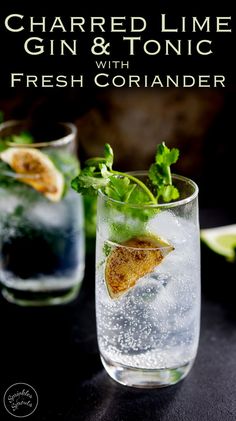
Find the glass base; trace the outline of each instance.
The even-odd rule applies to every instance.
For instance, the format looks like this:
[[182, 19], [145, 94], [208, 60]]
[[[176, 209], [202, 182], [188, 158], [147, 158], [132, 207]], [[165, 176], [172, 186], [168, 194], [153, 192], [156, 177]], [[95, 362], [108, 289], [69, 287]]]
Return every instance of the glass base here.
[[3, 286], [2, 290], [2, 294], [5, 299], [10, 302], [22, 306], [47, 306], [65, 304], [70, 302], [77, 297], [81, 284], [81, 282], [70, 288], [58, 290], [46, 291], [24, 291], [11, 288], [6, 288], [8, 287]]
[[101, 356], [101, 360], [103, 365], [110, 377], [122, 385], [139, 388], [158, 388], [165, 387], [176, 384], [183, 379], [189, 372], [194, 362], [194, 360], [191, 361], [182, 366], [174, 368], [167, 369], [142, 369], [134, 368], [113, 362], [108, 360]]

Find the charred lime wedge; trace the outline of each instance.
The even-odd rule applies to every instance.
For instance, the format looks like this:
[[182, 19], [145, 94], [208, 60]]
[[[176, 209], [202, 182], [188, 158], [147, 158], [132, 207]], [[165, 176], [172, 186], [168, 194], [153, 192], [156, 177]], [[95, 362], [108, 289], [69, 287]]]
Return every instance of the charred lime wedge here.
[[166, 241], [158, 237], [150, 236], [140, 236], [128, 240], [118, 246], [114, 247], [107, 258], [105, 270], [105, 280], [109, 294], [112, 299], [116, 299], [120, 297], [130, 289], [135, 286], [139, 279], [151, 272], [161, 263], [167, 254], [174, 250], [174, 247]]
[[64, 189], [64, 178], [47, 155], [40, 151], [32, 148], [22, 148], [15, 147], [7, 149], [0, 154], [0, 158], [5, 162], [20, 176], [18, 180], [29, 185], [52, 201], [57, 202], [61, 199]]

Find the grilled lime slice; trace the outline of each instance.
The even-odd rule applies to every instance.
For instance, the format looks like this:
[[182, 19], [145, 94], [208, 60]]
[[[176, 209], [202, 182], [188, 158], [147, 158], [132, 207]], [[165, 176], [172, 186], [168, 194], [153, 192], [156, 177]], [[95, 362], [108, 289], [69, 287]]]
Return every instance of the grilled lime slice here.
[[119, 245], [114, 247], [107, 258], [105, 270], [105, 279], [110, 298], [115, 299], [120, 297], [130, 289], [135, 286], [138, 280], [149, 273], [151, 273], [162, 261], [167, 254], [171, 252], [174, 248], [170, 243], [158, 237], [150, 236], [139, 236], [131, 239]]
[[32, 148], [16, 148], [12, 147], [7, 149], [0, 154], [0, 158], [5, 162], [19, 175], [18, 180], [31, 186], [36, 190], [46, 196], [50, 201], [57, 202], [61, 199], [64, 189], [64, 177], [61, 172], [57, 169], [53, 163], [48, 157], [47, 155], [40, 151]]

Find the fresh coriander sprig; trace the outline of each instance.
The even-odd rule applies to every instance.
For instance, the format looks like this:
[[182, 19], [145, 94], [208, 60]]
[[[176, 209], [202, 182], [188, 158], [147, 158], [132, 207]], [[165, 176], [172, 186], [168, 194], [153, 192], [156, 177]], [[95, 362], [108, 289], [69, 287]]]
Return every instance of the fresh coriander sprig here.
[[151, 165], [148, 174], [151, 185], [151, 189], [139, 179], [131, 174], [113, 170], [113, 166], [114, 156], [113, 151], [110, 145], [106, 144], [104, 150], [104, 157], [97, 157], [88, 159], [85, 163], [85, 167], [72, 182], [72, 188], [81, 193], [92, 195], [97, 194], [98, 190], [102, 189], [110, 198], [127, 203], [138, 204], [158, 204], [158, 200], [162, 198], [163, 202], [168, 202], [175, 200], [179, 197], [179, 193], [176, 187], [172, 185], [172, 180], [170, 166], [177, 161], [179, 154], [179, 150], [174, 148], [170, 150], [164, 142], [158, 146], [155, 158], [155, 163]]
[[175, 148], [169, 149], [164, 142], [157, 147], [157, 152], [155, 158], [155, 163], [151, 165], [148, 174], [155, 192], [157, 200], [161, 198], [165, 202], [169, 202], [178, 199], [179, 195], [178, 189], [172, 185], [172, 179], [170, 166], [178, 161], [179, 154], [179, 150]]
[[106, 143], [104, 151], [104, 157], [97, 157], [89, 159], [85, 162], [85, 168], [80, 173], [72, 182], [72, 187], [77, 191], [83, 194], [97, 194], [98, 189], [103, 189], [108, 196], [116, 200], [125, 201], [129, 202], [132, 194], [136, 186], [139, 186], [145, 196], [145, 201], [156, 204], [156, 200], [153, 194], [143, 182], [130, 174], [120, 172], [112, 169], [114, 157], [112, 148]]

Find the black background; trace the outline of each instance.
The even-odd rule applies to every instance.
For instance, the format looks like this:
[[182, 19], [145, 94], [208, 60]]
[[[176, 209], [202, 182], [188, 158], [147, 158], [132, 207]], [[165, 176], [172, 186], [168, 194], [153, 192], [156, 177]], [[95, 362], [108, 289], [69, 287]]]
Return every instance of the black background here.
[[[25, 2], [20, 2], [6, 4], [1, 8], [0, 21], [1, 58], [0, 82], [2, 90], [8, 89], [10, 85], [10, 73], [45, 74], [85, 74], [85, 80], [84, 89], [94, 87], [93, 76], [99, 72], [95, 64], [96, 60], [130, 60], [129, 74], [158, 74], [162, 76], [166, 74], [225, 74], [228, 88], [234, 84], [234, 71], [232, 58], [234, 49], [233, 44], [234, 33], [216, 33], [214, 16], [232, 16], [232, 28], [234, 24], [234, 17], [232, 13], [232, 2], [225, 1], [220, 5], [211, 6], [206, 2], [195, 2], [190, 4], [182, 2], [154, 2], [145, 2], [132, 5], [119, 2], [107, 5], [101, 2], [94, 5], [67, 1], [66, 4], [40, 3], [26, 5]], [[212, 39], [212, 48], [215, 53], [207, 56], [201, 56], [196, 53], [189, 57], [184, 53], [180, 56], [175, 55], [165, 56], [162, 52], [155, 56], [149, 56], [143, 52], [143, 48], [137, 47], [137, 55], [129, 57], [126, 53], [128, 49], [125, 42], [121, 40], [123, 36], [142, 36], [143, 40], [156, 39], [163, 45], [164, 39], [192, 39], [193, 41], [203, 39]], [[82, 16], [86, 19], [88, 31], [84, 32], [64, 33], [59, 30], [52, 32], [41, 33], [40, 29], [34, 33], [29, 33], [29, 16], [34, 16], [36, 19], [46, 15], [46, 20], [49, 24], [48, 30], [55, 16], [60, 16], [66, 26], [69, 16]], [[170, 25], [177, 26], [181, 16], [186, 16], [187, 28], [191, 27], [191, 16], [197, 16], [200, 20], [207, 16], [211, 16], [212, 32], [160, 33], [160, 14], [164, 12]], [[109, 16], [142, 16], [147, 19], [148, 26], [144, 33], [130, 33], [128, 29], [126, 33], [110, 33]], [[78, 56], [68, 54], [64, 56], [56, 55], [50, 57], [48, 49], [49, 39], [59, 40], [63, 38], [68, 40], [77, 38], [79, 43]], [[44, 37], [45, 54], [33, 56], [26, 53], [23, 46], [26, 39], [32, 36]], [[10, 13], [16, 13], [24, 15], [23, 21], [27, 30], [16, 33], [8, 32], [4, 26], [4, 20]], [[95, 36], [103, 36], [111, 45], [111, 55], [93, 56], [90, 50]], [[89, 16], [103, 16], [107, 20], [106, 33], [89, 33]], [[125, 75], [127, 70], [123, 69], [121, 73]]]

